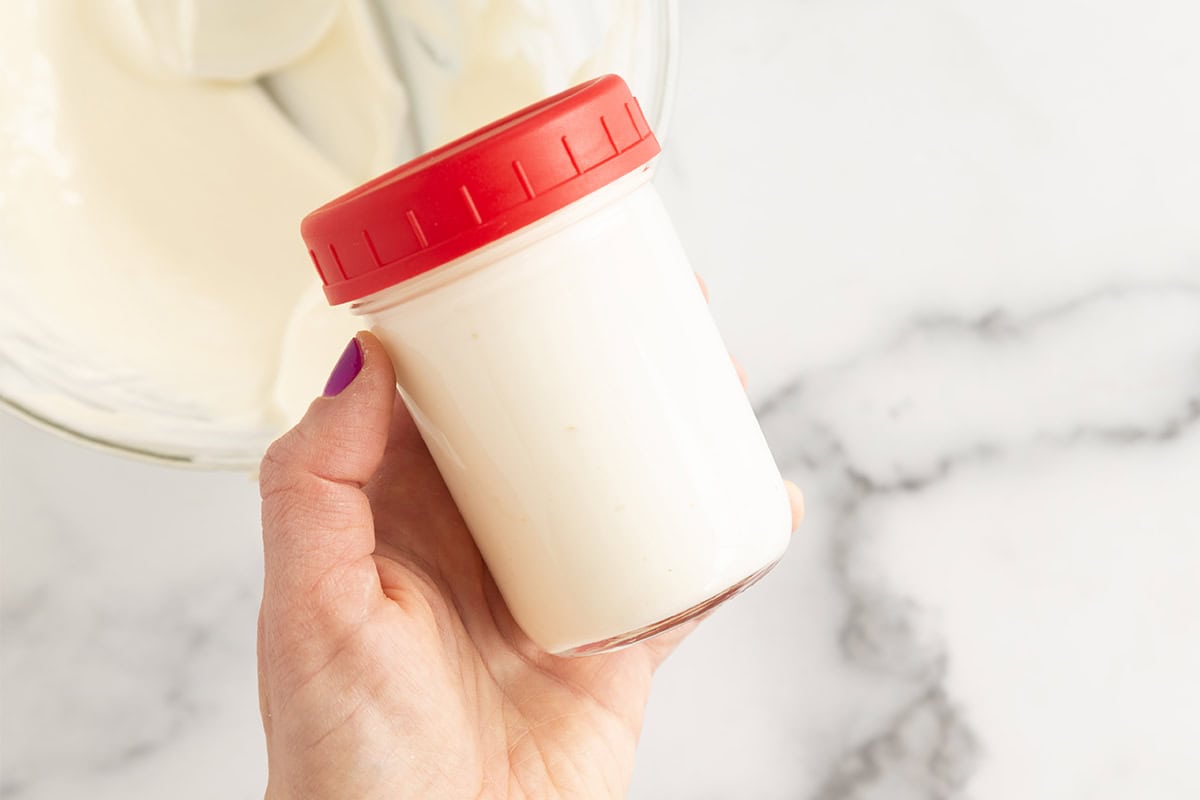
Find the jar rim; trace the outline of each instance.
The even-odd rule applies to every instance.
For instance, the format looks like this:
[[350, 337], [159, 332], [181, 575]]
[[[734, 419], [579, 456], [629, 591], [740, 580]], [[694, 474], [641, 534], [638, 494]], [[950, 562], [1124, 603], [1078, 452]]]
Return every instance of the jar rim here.
[[616, 75], [607, 75], [579, 85], [520, 110], [396, 168], [327, 203], [304, 218], [300, 230], [331, 305], [353, 301], [436, 268], [544, 218], [641, 167], [660, 153], [660, 147], [627, 83]]
[[350, 303], [349, 311], [356, 316], [366, 316], [380, 313], [496, 263], [531, 245], [550, 237], [605, 207], [618, 202], [638, 189], [649, 184], [653, 177], [658, 160], [653, 160], [643, 166], [584, 197], [532, 223], [412, 278], [386, 286]]

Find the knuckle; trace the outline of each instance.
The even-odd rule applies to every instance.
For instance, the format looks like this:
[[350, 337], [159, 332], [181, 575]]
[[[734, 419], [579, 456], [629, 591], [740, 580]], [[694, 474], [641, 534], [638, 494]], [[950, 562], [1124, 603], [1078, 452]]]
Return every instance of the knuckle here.
[[273, 444], [261, 461], [259, 476], [259, 486], [260, 498], [264, 501], [269, 500], [280, 491], [280, 487], [285, 485], [286, 469], [278, 458], [277, 445]]
[[259, 481], [261, 494], [264, 498], [281, 487], [294, 482], [296, 469], [297, 451], [295, 431], [290, 431], [272, 443], [265, 452], [260, 465]]
[[285, 497], [289, 504], [310, 505], [325, 498], [331, 487], [322, 486], [326, 482], [310, 471], [306, 464], [311, 447], [299, 430], [293, 430], [271, 444], [266, 451], [260, 464], [259, 481], [260, 496], [265, 506]]

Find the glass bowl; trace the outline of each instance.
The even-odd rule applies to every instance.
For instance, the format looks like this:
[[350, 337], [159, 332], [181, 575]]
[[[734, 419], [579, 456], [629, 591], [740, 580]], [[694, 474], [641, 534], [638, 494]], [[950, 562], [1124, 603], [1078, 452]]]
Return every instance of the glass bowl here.
[[[26, 173], [30, 164], [56, 177], [90, 169], [89, 159], [58, 151], [60, 124], [79, 124], [74, 105], [82, 101], [63, 89], [64, 77], [56, 74], [53, 47], [40, 51], [39, 38], [52, 28], [87, 24], [47, 10], [57, 4], [16, 4], [0, 14], [0, 51], [13, 44], [0, 60], [0, 73], [20, 79], [21, 91], [0, 92], [0, 115], [16, 122], [0, 129], [0, 212], [10, 223], [0, 226], [0, 406], [46, 429], [83, 443], [133, 457], [184, 466], [255, 470], [266, 445], [296, 419], [303, 407], [295, 406], [252, 414], [216, 412], [188, 395], [165, 396], [126, 362], [124, 350], [148, 343], [172, 348], [169, 369], [186, 378], [189, 366], [241, 355], [223, 344], [219, 353], [207, 348], [202, 334], [174, 337], [169, 324], [154, 330], [123, 330], [135, 306], [107, 308], [64, 327], [55, 295], [59, 288], [79, 293], [79, 286], [43, 285], [41, 293], [19, 288], [29, 266], [20, 257], [20, 214], [5, 214], [30, 187]], [[674, 87], [678, 37], [676, 0], [552, 0], [557, 19], [569, 18], [573, 36], [604, 43], [597, 55], [555, 85], [545, 86], [546, 95], [596, 75], [614, 72], [626, 77], [660, 140], [665, 136]], [[354, 323], [345, 309], [325, 310], [299, 239], [297, 215], [292, 231], [295, 270], [311, 279], [312, 289], [305, 297], [312, 313], [340, 315], [335, 323], [310, 324], [303, 314], [265, 324], [308, 336], [303, 351], [321, 350], [321, 363], [332, 363]], [[395, 54], [418, 46], [431, 64], [442, 58], [426, 31], [405, 29], [386, 17], [387, 0], [349, 0], [371, 10], [370, 25], [380, 33], [396, 72], [421, 73]], [[393, 164], [431, 148], [490, 119], [459, 115], [459, 129], [431, 126], [414, 77], [406, 141]], [[60, 194], [42, 202], [36, 227], [50, 217], [70, 236], [69, 220], [79, 207], [98, 209], [105, 199], [33, 184], [34, 191], [54, 189]], [[319, 380], [303, 370], [290, 376], [283, 356], [261, 364], [260, 380], [277, 386], [287, 377], [309, 398], [319, 390]], [[280, 118], [300, 129], [305, 120], [290, 107], [288, 88], [259, 75], [251, 83], [280, 107]], [[198, 300], [209, 305], [189, 310], [217, 330], [244, 310], [217, 297]], [[106, 259], [122, 258], [120, 246], [90, 252], [91, 263], [72, 264], [65, 281], [86, 283]], [[104, 223], [117, 234], [138, 237], [138, 226], [149, 227], [151, 217], [133, 213]], [[188, 297], [135, 294], [129, 303], [188, 303]], [[86, 346], [100, 339], [122, 344], [98, 353]], [[506, 81], [509, 76], [492, 70], [487, 81]], [[235, 282], [224, 288], [232, 299], [241, 289]], [[249, 262], [235, 265], [250, 275], [256, 266]], [[305, 132], [314, 148], [323, 144], [315, 139]], [[168, 192], [155, 202], [171, 203]], [[94, 139], [110, 133], [98, 127]], [[248, 258], [235, 250], [230, 259]], [[138, 125], [136, 117], [122, 123]]]

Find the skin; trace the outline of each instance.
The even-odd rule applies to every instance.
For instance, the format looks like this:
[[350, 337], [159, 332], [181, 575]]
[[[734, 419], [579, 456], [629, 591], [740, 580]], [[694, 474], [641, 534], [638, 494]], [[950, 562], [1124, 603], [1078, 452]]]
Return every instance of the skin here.
[[[258, 634], [260, 699], [270, 767], [266, 798], [439, 798], [496, 800], [623, 797], [632, 772], [635, 748], [654, 671], [695, 623], [615, 653], [571, 660], [543, 653], [516, 627], [410, 417], [395, 393], [393, 368], [378, 341], [365, 332], [357, 336], [365, 357], [362, 371], [339, 396], [315, 399], [303, 420], [269, 449], [261, 470], [265, 579]], [[803, 513], [800, 492], [789, 484], [796, 525]]]

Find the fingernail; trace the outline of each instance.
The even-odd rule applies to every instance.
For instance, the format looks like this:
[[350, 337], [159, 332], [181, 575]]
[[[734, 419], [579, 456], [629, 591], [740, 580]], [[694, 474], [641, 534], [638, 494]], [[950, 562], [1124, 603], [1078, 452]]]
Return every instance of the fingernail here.
[[336, 396], [349, 386], [360, 371], [363, 365], [363, 354], [358, 340], [354, 337], [343, 351], [331, 373], [323, 391], [323, 396], [328, 397]]

